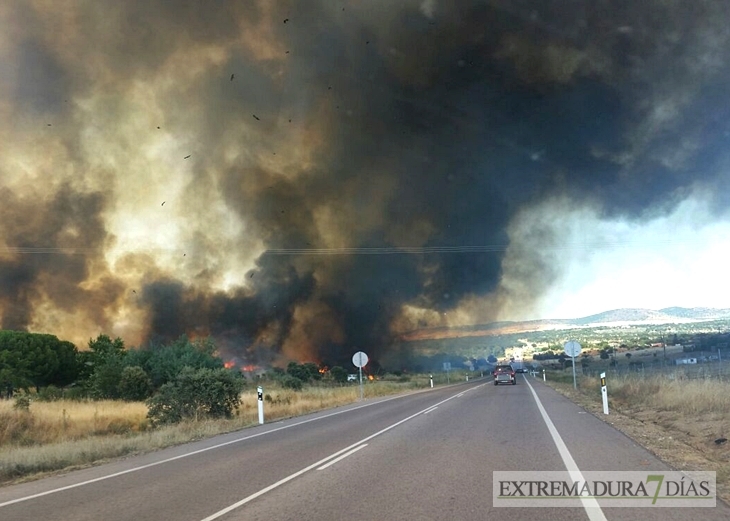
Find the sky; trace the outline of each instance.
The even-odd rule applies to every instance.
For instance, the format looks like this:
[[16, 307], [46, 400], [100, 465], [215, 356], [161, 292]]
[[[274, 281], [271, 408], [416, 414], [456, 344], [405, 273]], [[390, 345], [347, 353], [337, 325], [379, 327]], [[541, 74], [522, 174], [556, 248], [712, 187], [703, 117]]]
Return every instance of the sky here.
[[404, 0], [190, 1], [66, 2], [10, 0], [0, 3], [0, 324], [1, 328], [53, 333], [80, 346], [100, 333], [121, 337], [131, 346], [188, 336], [212, 336], [225, 352], [255, 363], [346, 360], [354, 348], [382, 356], [400, 333], [420, 328], [540, 318], [573, 318], [622, 307], [704, 306], [730, 308], [730, 283], [722, 263], [730, 251], [728, 148], [730, 141], [730, 53], [729, 5], [710, 0], [696, 2], [577, 0]]

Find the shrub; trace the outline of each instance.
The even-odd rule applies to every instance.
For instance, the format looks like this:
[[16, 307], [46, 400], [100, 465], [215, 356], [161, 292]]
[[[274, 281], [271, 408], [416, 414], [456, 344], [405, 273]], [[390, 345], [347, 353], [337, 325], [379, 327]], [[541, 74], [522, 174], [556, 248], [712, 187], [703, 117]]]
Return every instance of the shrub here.
[[129, 366], [122, 370], [118, 388], [119, 397], [128, 401], [139, 401], [144, 400], [150, 397], [152, 389], [152, 383], [150, 378], [144, 370], [138, 366]]
[[74, 386], [70, 387], [64, 391], [64, 398], [70, 400], [74, 400], [79, 401], [87, 399], [89, 396], [89, 391], [86, 387], [79, 385]]
[[96, 365], [90, 379], [90, 384], [93, 396], [100, 399], [114, 399], [119, 397], [119, 385], [123, 368], [123, 359], [121, 355], [114, 355], [110, 354]]
[[49, 402], [58, 400], [63, 398], [64, 391], [53, 385], [49, 385], [49, 386], [41, 388], [37, 394], [37, 400], [42, 401]]
[[290, 362], [287, 367], [286, 373], [290, 376], [298, 379], [302, 382], [306, 382], [310, 380], [311, 376], [309, 369], [303, 364], [298, 364], [295, 362]]
[[281, 380], [281, 384], [283, 388], [290, 389], [297, 391], [302, 390], [304, 382], [300, 379], [296, 377], [289, 375], [285, 375]]
[[14, 402], [13, 409], [18, 410], [29, 411], [31, 400], [30, 395], [24, 393], [16, 395]]
[[322, 375], [321, 374], [318, 367], [315, 363], [310, 362], [302, 364], [302, 367], [306, 370], [309, 375], [309, 380], [321, 380]]
[[330, 373], [334, 381], [338, 383], [347, 383], [347, 371], [343, 368], [339, 366], [331, 367]]
[[174, 380], [163, 385], [155, 395], [147, 401], [149, 409], [148, 416], [154, 424], [162, 424], [175, 423], [188, 419], [198, 420], [208, 418], [231, 417], [233, 412], [240, 404], [240, 393], [244, 387], [244, 382], [240, 375], [224, 369], [213, 369], [205, 368], [197, 370], [186, 366]]

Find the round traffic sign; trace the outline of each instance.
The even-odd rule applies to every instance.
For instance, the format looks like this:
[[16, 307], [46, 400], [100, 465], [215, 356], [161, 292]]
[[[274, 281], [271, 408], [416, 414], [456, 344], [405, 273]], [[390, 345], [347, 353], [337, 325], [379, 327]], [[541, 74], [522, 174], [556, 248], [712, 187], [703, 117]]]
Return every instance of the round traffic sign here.
[[564, 351], [567, 355], [571, 357], [575, 357], [580, 354], [582, 349], [580, 344], [576, 341], [569, 341], [564, 344]]
[[368, 360], [369, 360], [367, 355], [363, 352], [362, 351], [358, 351], [358, 352], [354, 354], [352, 359], [353, 363], [356, 367], [361, 368], [368, 364]]

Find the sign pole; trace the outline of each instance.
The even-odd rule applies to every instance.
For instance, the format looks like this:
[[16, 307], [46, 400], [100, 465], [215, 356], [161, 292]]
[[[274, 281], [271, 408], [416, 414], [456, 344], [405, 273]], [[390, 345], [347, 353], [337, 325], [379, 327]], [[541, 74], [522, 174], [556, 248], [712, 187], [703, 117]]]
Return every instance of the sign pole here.
[[576, 375], [575, 368], [575, 357], [580, 354], [581, 350], [581, 346], [578, 342], [574, 341], [569, 341], [564, 344], [564, 353], [571, 357], [572, 361], [572, 368], [574, 389], [577, 389]]
[[361, 351], [357, 351], [353, 356], [352, 361], [355, 366], [358, 367], [359, 371], [360, 395], [360, 400], [362, 400], [364, 395], [363, 387], [362, 372], [362, 368], [367, 364], [369, 360], [367, 355]]
[[606, 373], [602, 372], [600, 375], [601, 387], [602, 398], [603, 410], [604, 416], [609, 414], [607, 394], [606, 377]]
[[362, 372], [362, 368], [360, 365], [359, 370], [359, 376], [360, 396], [361, 401], [363, 398], [363, 389]]
[[577, 389], [576, 377], [575, 364], [575, 356], [572, 356], [572, 367], [573, 379], [574, 389]]

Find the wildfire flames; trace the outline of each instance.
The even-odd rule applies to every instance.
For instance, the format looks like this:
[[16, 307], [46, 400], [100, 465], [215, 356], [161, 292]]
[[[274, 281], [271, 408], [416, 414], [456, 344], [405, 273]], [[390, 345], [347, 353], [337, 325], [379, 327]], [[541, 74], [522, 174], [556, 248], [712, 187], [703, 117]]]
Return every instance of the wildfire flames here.
[[319, 368], [318, 372], [323, 375], [327, 373], [329, 370], [330, 369], [326, 366]]
[[[240, 371], [250, 373], [258, 372], [261, 368], [259, 366], [252, 364], [247, 364], [245, 365], [240, 365]], [[228, 369], [234, 368], [238, 365], [235, 360], [229, 360], [224, 363], [224, 367]]]

